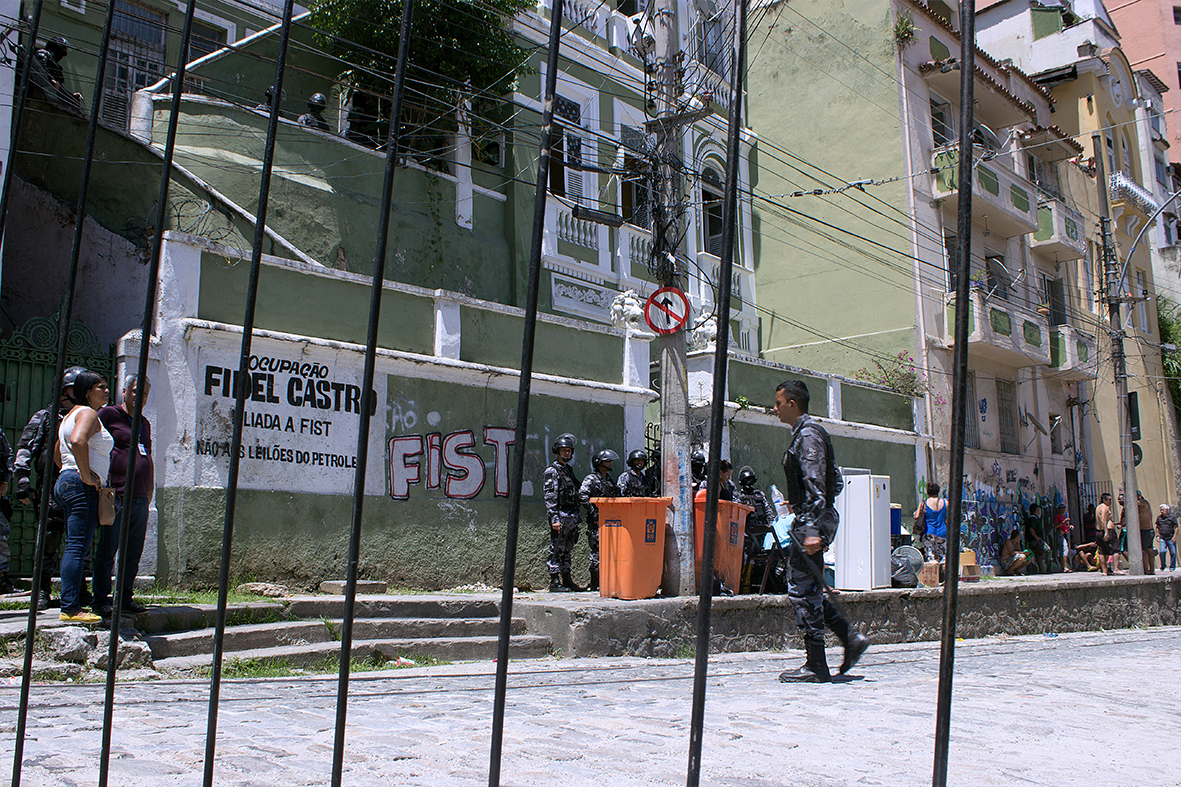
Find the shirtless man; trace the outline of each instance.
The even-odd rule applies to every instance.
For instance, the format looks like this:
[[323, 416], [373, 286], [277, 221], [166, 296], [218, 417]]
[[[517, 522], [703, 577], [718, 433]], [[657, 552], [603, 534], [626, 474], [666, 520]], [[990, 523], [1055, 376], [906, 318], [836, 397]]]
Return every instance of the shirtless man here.
[[1100, 547], [1100, 551], [1105, 555], [1107, 560], [1106, 573], [1110, 575], [1114, 573], [1125, 573], [1118, 570], [1118, 552], [1119, 530], [1113, 515], [1111, 494], [1106, 492], [1101, 495], [1099, 504], [1096, 508], [1096, 528], [1099, 534], [1100, 544], [1106, 545], [1106, 548]]

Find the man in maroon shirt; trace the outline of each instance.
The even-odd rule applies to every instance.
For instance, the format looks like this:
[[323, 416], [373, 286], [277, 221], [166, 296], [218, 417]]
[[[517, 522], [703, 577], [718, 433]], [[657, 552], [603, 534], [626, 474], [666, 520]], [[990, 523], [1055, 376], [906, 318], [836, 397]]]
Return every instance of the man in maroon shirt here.
[[[116, 519], [113, 525], [100, 528], [93, 580], [95, 602], [94, 611], [108, 621], [114, 611], [111, 596], [111, 588], [124, 505], [130, 505], [130, 522], [126, 547], [127, 553], [123, 578], [121, 612], [139, 615], [147, 608], [132, 598], [133, 588], [144, 546], [149, 506], [154, 489], [154, 469], [152, 459], [151, 428], [147, 418], [141, 418], [139, 444], [136, 449], [136, 463], [132, 489], [129, 495], [125, 484], [128, 465], [128, 453], [131, 447], [132, 415], [139, 389], [135, 373], [125, 377], [121, 404], [104, 406], [97, 415], [115, 442], [111, 457], [109, 484], [116, 492]], [[141, 393], [146, 398], [150, 391], [150, 380], [145, 378]]]

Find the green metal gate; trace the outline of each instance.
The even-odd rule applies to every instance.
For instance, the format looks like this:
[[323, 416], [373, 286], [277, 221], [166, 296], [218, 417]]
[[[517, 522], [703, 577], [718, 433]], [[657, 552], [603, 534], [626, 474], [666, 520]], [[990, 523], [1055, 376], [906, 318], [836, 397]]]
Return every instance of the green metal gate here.
[[[58, 318], [50, 318], [32, 318], [0, 342], [0, 381], [3, 385], [3, 394], [0, 398], [0, 425], [14, 453], [22, 431], [31, 416], [50, 402], [58, 342]], [[113, 391], [119, 385], [112, 378], [115, 368], [113, 344], [104, 354], [98, 339], [90, 329], [74, 321], [67, 344], [67, 366], [77, 365], [84, 366], [106, 377]], [[21, 505], [14, 500], [14, 489], [9, 489], [15, 511], [11, 523], [10, 548], [11, 556], [10, 575], [31, 577], [33, 567], [37, 524], [31, 507]]]

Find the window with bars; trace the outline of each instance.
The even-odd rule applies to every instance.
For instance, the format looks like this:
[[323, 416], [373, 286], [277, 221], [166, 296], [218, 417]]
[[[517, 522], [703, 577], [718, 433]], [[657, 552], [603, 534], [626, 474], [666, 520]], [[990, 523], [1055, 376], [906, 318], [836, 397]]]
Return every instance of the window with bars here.
[[554, 109], [555, 125], [552, 138], [550, 169], [550, 192], [556, 196], [560, 196], [579, 204], [583, 204], [582, 140], [577, 131], [581, 126], [582, 107], [578, 102], [559, 95], [555, 97]]
[[723, 211], [722, 179], [715, 169], [706, 168], [702, 174], [702, 188], [703, 238], [705, 251], [718, 257], [722, 257]]
[[933, 97], [930, 102], [932, 125], [933, 146], [937, 148], [948, 145], [955, 141], [952, 110], [950, 104]]
[[112, 23], [109, 55], [110, 59], [104, 84], [100, 118], [107, 124], [118, 129], [127, 129], [132, 94], [159, 81], [164, 76], [166, 16], [158, 11], [123, 0], [113, 0], [115, 7]]
[[996, 382], [998, 425], [1000, 452], [1011, 454], [1020, 454], [1020, 447], [1018, 437], [1018, 422], [1016, 400], [1016, 382], [998, 379]]
[[1038, 190], [1039, 194], [1046, 197], [1058, 200], [1062, 199], [1057, 162], [1047, 162], [1029, 153], [1028, 158], [1029, 173]]
[[723, 14], [716, 14], [713, 18], [701, 17], [697, 27], [697, 60], [706, 68], [728, 83], [732, 49], [729, 45], [727, 33], [727, 24]]
[[980, 449], [979, 419], [979, 407], [976, 392], [976, 376], [974, 371], [969, 371], [966, 378], [967, 409], [965, 423], [965, 447], [969, 449]]
[[644, 133], [640, 128], [621, 126], [621, 139], [623, 158], [623, 168], [629, 173], [621, 178], [621, 208], [624, 221], [634, 226], [651, 229], [651, 201], [649, 180], [644, 155]]
[[960, 265], [958, 237], [953, 233], [945, 233], [944, 238], [944, 242], [947, 264], [947, 280], [948, 292], [956, 292], [958, 287], [958, 274]]

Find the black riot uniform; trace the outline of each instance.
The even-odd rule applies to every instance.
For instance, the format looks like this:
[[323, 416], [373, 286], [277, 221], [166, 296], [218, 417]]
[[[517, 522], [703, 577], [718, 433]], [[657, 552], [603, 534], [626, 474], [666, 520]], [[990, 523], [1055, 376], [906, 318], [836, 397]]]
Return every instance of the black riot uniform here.
[[754, 509], [747, 515], [744, 545], [744, 569], [743, 576], [744, 592], [757, 583], [761, 583], [763, 573], [751, 571], [757, 558], [764, 557], [763, 545], [766, 534], [770, 531], [771, 525], [775, 518], [775, 513], [766, 496], [757, 486], [757, 477], [749, 466], [743, 466], [739, 472], [739, 480], [737, 488], [737, 501]]
[[322, 115], [327, 105], [326, 97], [321, 93], [315, 93], [309, 99], [307, 105], [309, 112], [299, 116], [297, 121], [299, 125], [325, 132], [329, 132], [330, 128], [328, 123]]
[[647, 453], [641, 448], [628, 453], [628, 467], [618, 478], [619, 495], [623, 497], [655, 497], [655, 476], [646, 471], [647, 461]]
[[571, 554], [578, 537], [581, 520], [578, 482], [568, 458], [563, 458], [563, 449], [569, 449], [571, 458], [575, 442], [574, 436], [568, 433], [558, 436], [551, 449], [558, 457], [544, 472], [544, 497], [550, 533], [550, 545], [547, 563], [551, 591], [568, 591], [578, 589], [571, 579]]
[[580, 500], [586, 510], [588, 542], [590, 550], [590, 584], [588, 589], [596, 591], [599, 587], [599, 512], [596, 504], [590, 502], [591, 497], [615, 498], [620, 496], [620, 490], [610, 475], [613, 462], [618, 456], [614, 451], [607, 449], [596, 453], [593, 462], [594, 471], [585, 477], [579, 491]]
[[[777, 411], [780, 406], [780, 395], [786, 396], [785, 409], [790, 410], [791, 400], [803, 410], [792, 425], [791, 441], [783, 460], [787, 497], [795, 517], [792, 527], [792, 544], [789, 560], [789, 595], [795, 608], [796, 623], [804, 638], [807, 660], [801, 668], [781, 674], [780, 681], [824, 682], [830, 679], [824, 651], [824, 630], [827, 625], [845, 646], [845, 660], [841, 667], [842, 674], [850, 669], [868, 646], [868, 639], [852, 627], [824, 592], [823, 575], [824, 568], [823, 555], [835, 536], [839, 521], [833, 502], [844, 486], [827, 431], [807, 413], [808, 393], [804, 383], [792, 382], [788, 390], [777, 390]], [[809, 556], [805, 550], [808, 539], [819, 537], [821, 548]]]
[[706, 480], [706, 467], [707, 459], [703, 451], [699, 450], [694, 450], [691, 455], [691, 465], [690, 463], [693, 497], [702, 488]]
[[[32, 506], [39, 521], [40, 484], [48, 482], [52, 486], [54, 478], [49, 473], [53, 468], [46, 465], [57, 438], [50, 433], [52, 411], [47, 407], [35, 412], [23, 430], [17, 445], [12, 464], [12, 484], [15, 489], [14, 497], [21, 502]], [[53, 570], [60, 562], [59, 550], [65, 531], [65, 515], [50, 494], [38, 604], [40, 609], [46, 609], [51, 603], [50, 590]], [[62, 390], [71, 387], [82, 367], [72, 367], [63, 372]], [[74, 405], [67, 400], [59, 409], [59, 421], [65, 417]], [[33, 483], [32, 476], [36, 470], [38, 483]], [[84, 596], [88, 594], [83, 584]]]

